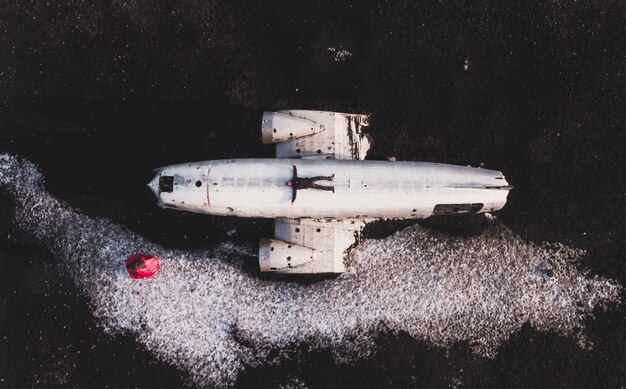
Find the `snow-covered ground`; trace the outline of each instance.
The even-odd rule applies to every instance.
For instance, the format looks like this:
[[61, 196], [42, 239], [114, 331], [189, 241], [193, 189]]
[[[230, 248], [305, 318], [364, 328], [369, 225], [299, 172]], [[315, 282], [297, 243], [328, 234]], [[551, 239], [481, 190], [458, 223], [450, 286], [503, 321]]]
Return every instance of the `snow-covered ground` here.
[[[477, 353], [494, 357], [498, 347], [526, 322], [539, 330], [576, 335], [583, 345], [587, 345], [582, 328], [585, 319], [595, 307], [618, 301], [622, 287], [615, 281], [592, 276], [577, 267], [585, 252], [558, 244], [534, 244], [525, 241], [495, 220], [485, 232], [472, 238], [451, 237], [415, 226], [382, 240], [366, 240], [353, 250], [349, 259], [356, 272], [309, 285], [263, 280], [242, 271], [242, 258], [257, 255], [227, 242], [211, 252], [168, 250], [108, 220], [83, 215], [49, 195], [44, 189], [42, 176], [34, 164], [0, 153], [0, 185], [14, 195], [17, 203], [16, 225], [30, 232], [52, 250], [83, 292], [92, 299], [94, 313], [106, 330], [132, 332], [141, 344], [164, 359], [188, 371], [198, 385], [226, 385], [232, 383], [245, 364], [272, 363], [266, 359], [270, 349], [290, 350], [294, 344], [306, 342], [314, 347], [332, 347], [339, 362], [362, 357], [373, 351], [373, 340], [379, 331], [403, 331], [433, 345], [445, 347], [459, 341], [468, 341]], [[133, 252], [149, 252], [161, 258], [162, 271], [152, 279], [137, 281], [129, 278], [122, 261]]]

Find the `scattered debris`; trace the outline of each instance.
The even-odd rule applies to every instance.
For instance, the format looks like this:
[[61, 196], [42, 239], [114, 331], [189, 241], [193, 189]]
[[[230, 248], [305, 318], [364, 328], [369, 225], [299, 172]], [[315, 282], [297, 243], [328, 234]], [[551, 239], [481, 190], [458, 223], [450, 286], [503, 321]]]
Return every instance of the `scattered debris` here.
[[471, 62], [470, 60], [466, 58], [464, 61], [463, 66], [463, 68], [466, 72], [469, 69]]
[[339, 48], [331, 47], [328, 48], [328, 52], [329, 51], [335, 54], [334, 60], [337, 62], [345, 61], [347, 59], [353, 56], [354, 55], [350, 52], [340, 47]]

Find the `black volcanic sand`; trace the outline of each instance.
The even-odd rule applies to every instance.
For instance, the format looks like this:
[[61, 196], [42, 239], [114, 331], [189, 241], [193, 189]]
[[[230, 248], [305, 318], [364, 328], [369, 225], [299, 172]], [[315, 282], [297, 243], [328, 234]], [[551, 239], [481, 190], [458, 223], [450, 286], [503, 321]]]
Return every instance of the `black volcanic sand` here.
[[[152, 1], [90, 5], [80, 2], [16, 2], [4, 5], [0, 20], [0, 151], [18, 154], [40, 165], [50, 192], [91, 217], [108, 217], [167, 247], [191, 248], [212, 247], [225, 239], [255, 247], [259, 238], [272, 235], [272, 221], [214, 217], [160, 210], [146, 186], [157, 166], [197, 160], [239, 157], [272, 157], [274, 149], [260, 142], [261, 111], [294, 107], [372, 113], [373, 159], [425, 160], [501, 169], [514, 188], [500, 217], [506, 225], [529, 240], [562, 242], [588, 250], [584, 265], [594, 274], [614, 278], [626, 285], [626, 246], [624, 239], [626, 164], [626, 3], [616, 1], [556, 2], [410, 2], [255, 2], [229, 1], [176, 3]], [[185, 384], [185, 373], [156, 360], [130, 337], [106, 335], [90, 314], [89, 303], [57, 268], [57, 259], [12, 225], [13, 204], [7, 193], [0, 193], [0, 387], [64, 386], [83, 387], [173, 387]], [[275, 386], [297, 377], [310, 387], [448, 386], [459, 381], [470, 387], [618, 387], [626, 385], [626, 311], [621, 305], [588, 320], [588, 334], [595, 347], [590, 351], [579, 348], [574, 339], [524, 328], [502, 347], [494, 361], [476, 357], [465, 343], [448, 350], [433, 349], [406, 336], [380, 335], [378, 355], [349, 366], [333, 364], [329, 350], [307, 351], [304, 344], [300, 360], [276, 366], [246, 369], [237, 384], [244, 387]], [[482, 216], [423, 220], [422, 225], [455, 234], [472, 235], [485, 227]], [[382, 222], [367, 228], [368, 237], [384, 237], [408, 223]], [[352, 56], [336, 58], [338, 50], [348, 50]]]

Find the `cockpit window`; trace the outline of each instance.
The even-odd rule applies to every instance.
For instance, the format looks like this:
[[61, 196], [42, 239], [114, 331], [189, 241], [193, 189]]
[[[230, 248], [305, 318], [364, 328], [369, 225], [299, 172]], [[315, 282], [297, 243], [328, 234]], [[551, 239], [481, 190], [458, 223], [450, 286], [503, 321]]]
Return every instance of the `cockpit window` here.
[[174, 181], [174, 177], [172, 176], [162, 176], [160, 177], [159, 178], [159, 192], [164, 192], [168, 193], [173, 192]]

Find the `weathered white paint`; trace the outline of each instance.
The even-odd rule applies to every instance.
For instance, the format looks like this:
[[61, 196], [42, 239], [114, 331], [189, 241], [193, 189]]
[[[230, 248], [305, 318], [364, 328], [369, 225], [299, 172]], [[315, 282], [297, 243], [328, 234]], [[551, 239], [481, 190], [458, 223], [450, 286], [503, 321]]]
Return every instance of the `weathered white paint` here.
[[[443, 164], [419, 162], [364, 161], [372, 139], [361, 131], [370, 123], [367, 115], [301, 110], [287, 110], [263, 114], [262, 136], [264, 143], [277, 143], [276, 159], [236, 159], [207, 161], [162, 167], [149, 185], [159, 200], [160, 206], [193, 212], [230, 216], [276, 218], [274, 240], [262, 240], [259, 252], [261, 270], [300, 274], [345, 272], [344, 255], [367, 222], [382, 218], [425, 218], [431, 216], [437, 204], [483, 204], [479, 212], [497, 211], [505, 205], [509, 187], [503, 175], [497, 171]], [[314, 189], [298, 190], [296, 201], [292, 202], [292, 188], [285, 185], [293, 177], [293, 166], [297, 167], [298, 177], [334, 176], [333, 181], [318, 181], [319, 185], [332, 186], [334, 191]], [[160, 177], [173, 177], [173, 191], [167, 192], [159, 190]]]
[[371, 144], [370, 136], [362, 132], [363, 128], [369, 125], [368, 115], [319, 111], [296, 110], [288, 110], [272, 113], [266, 112], [263, 117], [262, 133], [264, 143], [276, 143], [276, 158], [335, 159], [349, 159], [360, 160], [364, 159]]
[[[169, 166], [160, 169], [150, 185], [158, 196], [162, 206], [194, 212], [230, 216], [276, 218], [353, 218], [360, 219], [383, 218], [424, 218], [432, 215], [436, 204], [483, 203], [482, 212], [499, 210], [505, 205], [508, 192], [508, 183], [499, 171], [434, 163], [412, 162], [270, 159], [236, 159], [210, 161]], [[323, 185], [335, 187], [335, 192], [314, 189], [298, 190], [296, 202], [292, 203], [292, 189], [284, 184], [291, 179], [294, 164], [300, 177], [327, 176], [334, 175], [334, 181], [318, 181]], [[160, 176], [174, 176], [174, 189], [172, 193], [158, 192], [158, 181]]]
[[[275, 223], [275, 238], [280, 240], [262, 241], [259, 250], [260, 265], [262, 271], [272, 271], [280, 273], [305, 274], [324, 273], [341, 273], [347, 271], [343, 260], [345, 251], [354, 243], [356, 234], [357, 236], [366, 223], [362, 220], [350, 219], [341, 220], [313, 219], [290, 219], [278, 218]], [[279, 250], [279, 248], [290, 244], [284, 242], [289, 242], [295, 244], [299, 247], [315, 248], [312, 261], [307, 253], [302, 253], [297, 260], [294, 250]], [[282, 245], [276, 243], [282, 241]]]

